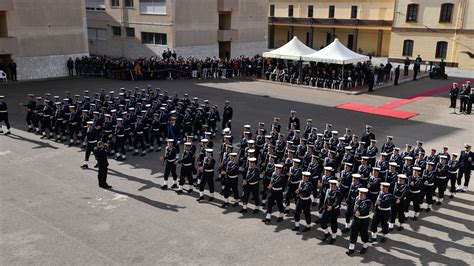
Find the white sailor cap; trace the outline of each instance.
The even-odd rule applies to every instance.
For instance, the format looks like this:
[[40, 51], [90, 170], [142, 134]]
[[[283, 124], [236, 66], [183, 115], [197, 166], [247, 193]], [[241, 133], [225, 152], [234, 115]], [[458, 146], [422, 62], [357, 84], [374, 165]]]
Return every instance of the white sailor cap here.
[[265, 135], [265, 138], [272, 138], [272, 136], [270, 135]]
[[312, 122], [312, 119], [308, 118], [310, 119], [306, 119], [307, 122]]
[[244, 125], [244, 128], [251, 128], [251, 126], [249, 125]]
[[372, 170], [375, 171], [379, 171], [382, 170], [378, 167], [373, 167]]
[[301, 175], [306, 176], [311, 176], [311, 172], [305, 171], [301, 173], [303, 174]]
[[95, 123], [92, 121], [87, 121], [87, 125], [93, 125]]
[[449, 158], [445, 155], [440, 155], [439, 158], [442, 159], [446, 159]]
[[352, 166], [354, 164], [346, 162], [345, 164], [344, 162], [345, 166]]
[[301, 160], [296, 158], [295, 157], [292, 161], [294, 162], [292, 163], [301, 163]]
[[205, 151], [208, 153], [212, 153], [213, 151], [213, 149], [206, 149]]
[[399, 174], [396, 176], [400, 179], [408, 179], [408, 177], [404, 174]]
[[399, 147], [395, 147], [394, 150], [400, 151], [400, 148]]
[[387, 156], [388, 154], [384, 152], [380, 153], [381, 156]]
[[381, 184], [380, 182], [381, 186], [387, 187], [390, 187], [390, 183], [386, 182], [382, 182]]
[[409, 156], [408, 156], [403, 159], [405, 160], [413, 160], [413, 158]]
[[281, 164], [275, 164], [275, 168], [283, 168], [283, 165]]
[[332, 133], [330, 134], [338, 134], [338, 131], [334, 130], [330, 132]]
[[393, 136], [387, 136], [388, 139], [393, 139]]
[[320, 137], [324, 136], [324, 134], [322, 133], [317, 133], [317, 136]]
[[453, 153], [450, 155], [458, 157], [460, 155], [457, 153]]
[[184, 145], [186, 146], [190, 146], [193, 144], [190, 142], [185, 142]]
[[230, 135], [224, 135], [224, 138], [232, 138], [232, 136]]
[[421, 167], [413, 167], [413, 170], [416, 171], [421, 171], [422, 170]]
[[205, 138], [200, 140], [202, 141], [200, 142], [204, 143], [210, 141], [208, 139]]
[[352, 150], [352, 147], [350, 146], [346, 146], [345, 149], [348, 150]]
[[59, 102], [55, 102], [55, 105], [61, 105], [63, 103]]
[[230, 156], [237, 156], [238, 154], [234, 152], [233, 153], [229, 153]]
[[423, 141], [419, 141], [419, 140], [415, 142], [418, 144], [424, 144], [424, 142]]
[[370, 142], [376, 143], [378, 141], [375, 139], [371, 139]]
[[356, 178], [357, 179], [361, 178], [361, 174], [355, 173], [356, 174], [352, 174], [352, 178]]
[[338, 183], [338, 181], [336, 180], [330, 180], [329, 183], [332, 184], [337, 185]]
[[213, 133], [209, 132], [205, 132], [205, 135], [211, 135]]
[[110, 114], [106, 114], [103, 116], [107, 117], [110, 117]]
[[364, 194], [368, 193], [368, 189], [366, 188], [360, 188], [358, 189], [359, 193], [364, 193]]
[[362, 160], [367, 160], [370, 158], [367, 156], [362, 156], [362, 158], [361, 156]]
[[123, 121], [123, 119], [122, 118], [118, 118], [115, 120], [119, 121]]
[[254, 162], [254, 163], [258, 160], [254, 157], [252, 157], [247, 160], [250, 162]]
[[398, 164], [395, 162], [391, 162], [390, 161], [389, 166], [393, 166], [398, 167]]
[[254, 144], [256, 142], [253, 140], [248, 140], [248, 144]]
[[246, 152], [251, 153], [255, 153], [255, 149], [248, 149], [248, 151]]
[[328, 166], [323, 168], [327, 171], [334, 171], [334, 169], [332, 167]]
[[230, 130], [230, 128], [227, 128], [223, 129], [223, 132], [229, 132]]
[[167, 139], [167, 142], [174, 142], [174, 139]]
[[427, 165], [431, 165], [434, 166], [436, 164], [433, 162], [427, 162]]

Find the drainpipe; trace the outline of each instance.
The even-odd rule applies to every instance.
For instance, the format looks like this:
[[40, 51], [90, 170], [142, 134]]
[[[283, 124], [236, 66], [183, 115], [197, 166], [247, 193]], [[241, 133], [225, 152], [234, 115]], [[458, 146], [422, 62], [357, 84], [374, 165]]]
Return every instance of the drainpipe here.
[[456, 50], [457, 52], [458, 42], [458, 31], [463, 29], [462, 28], [464, 24], [464, 22], [465, 12], [467, 4], [466, 0], [461, 0], [458, 9], [457, 19], [453, 38], [453, 45], [451, 58], [452, 63], [456, 62], [457, 60], [456, 55], [457, 57]]

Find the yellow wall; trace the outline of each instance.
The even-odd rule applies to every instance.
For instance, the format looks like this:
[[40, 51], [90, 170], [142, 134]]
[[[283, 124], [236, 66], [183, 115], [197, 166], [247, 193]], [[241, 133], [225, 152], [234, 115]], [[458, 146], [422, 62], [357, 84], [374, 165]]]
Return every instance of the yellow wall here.
[[356, 5], [358, 6], [358, 19], [385, 20], [392, 20], [393, 16], [393, 9], [395, 0], [363, 0], [355, 1], [339, 0], [325, 1], [303, 0], [291, 1], [285, 0], [269, 0], [270, 4], [275, 6], [275, 17], [288, 17], [288, 5], [294, 5], [294, 17], [307, 17], [308, 5], [313, 5], [313, 17], [318, 18], [328, 18], [329, 10], [329, 5], [335, 5], [335, 18], [346, 19], [351, 19], [351, 6]]

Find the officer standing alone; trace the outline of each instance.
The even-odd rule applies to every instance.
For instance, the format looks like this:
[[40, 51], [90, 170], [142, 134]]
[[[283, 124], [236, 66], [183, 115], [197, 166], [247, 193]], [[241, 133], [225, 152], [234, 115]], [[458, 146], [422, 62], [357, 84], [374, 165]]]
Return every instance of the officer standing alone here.
[[4, 135], [10, 134], [10, 125], [8, 117], [8, 108], [6, 103], [4, 100], [4, 96], [0, 96], [0, 125], [3, 129], [3, 126], [1, 126], [1, 123], [4, 122], [7, 129], [8, 130], [4, 131], [3, 130], [0, 132], [6, 134]]

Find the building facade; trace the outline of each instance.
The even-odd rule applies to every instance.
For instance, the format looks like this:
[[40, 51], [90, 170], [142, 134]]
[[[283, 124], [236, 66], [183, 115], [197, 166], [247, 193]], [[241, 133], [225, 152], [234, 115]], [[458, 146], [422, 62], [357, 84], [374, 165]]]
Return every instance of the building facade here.
[[355, 1], [341, 0], [326, 1], [322, 0], [298, 0], [294, 1], [284, 0], [270, 0], [269, 14], [268, 45], [270, 49], [281, 46], [296, 36], [307, 45], [313, 48], [318, 49], [331, 43], [336, 37], [349, 48], [360, 53], [369, 54], [377, 56], [389, 56], [390, 36], [395, 0], [378, 1], [374, 0], [359, 0]]
[[419, 1], [409, 0], [396, 0], [390, 44], [391, 42], [389, 57], [395, 60], [402, 60], [407, 56], [411, 58], [420, 55], [424, 61], [432, 61], [437, 62], [444, 58], [448, 66], [453, 66], [465, 69], [474, 69], [474, 1], [470, 0], [444, 0], [440, 1], [426, 0]]
[[262, 53], [266, 49], [267, 19], [264, 15], [268, 7], [268, 0], [86, 0], [89, 47], [91, 54], [106, 55], [116, 57], [136, 58], [154, 56], [161, 56], [162, 52], [168, 48], [175, 51], [179, 56], [212, 57], [231, 57], [243, 55], [249, 56]]
[[71, 0], [32, 1], [28, 0], [0, 0], [0, 59], [2, 66], [8, 74], [11, 59], [17, 64], [17, 70], [18, 80], [36, 79], [67, 76], [66, 60], [70, 57], [76, 57], [88, 55], [88, 48], [86, 34], [85, 6], [83, 1]]

